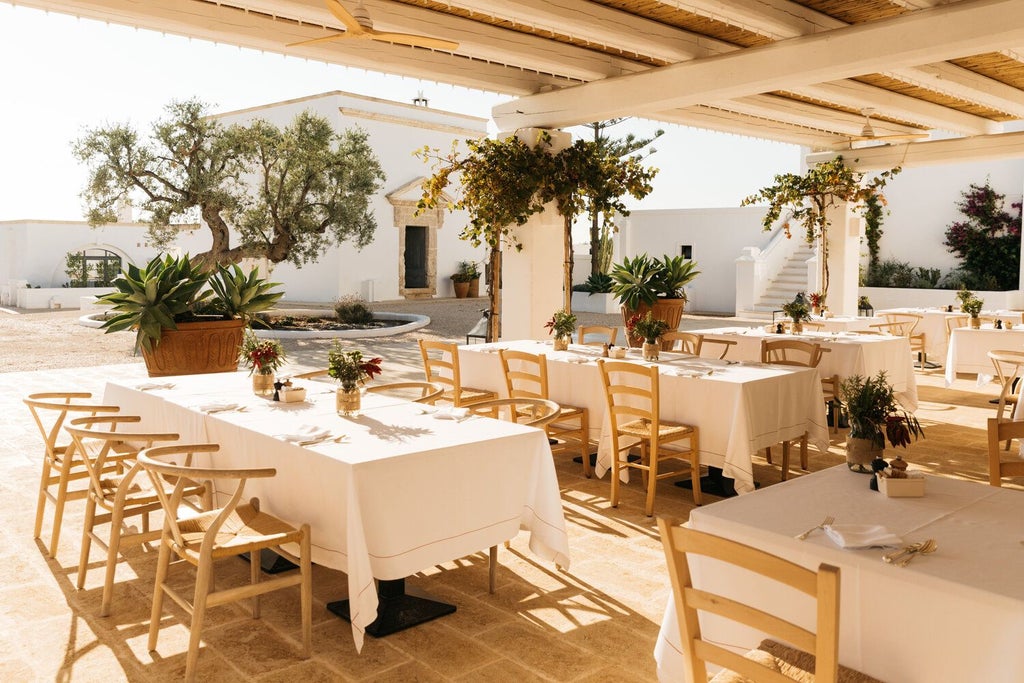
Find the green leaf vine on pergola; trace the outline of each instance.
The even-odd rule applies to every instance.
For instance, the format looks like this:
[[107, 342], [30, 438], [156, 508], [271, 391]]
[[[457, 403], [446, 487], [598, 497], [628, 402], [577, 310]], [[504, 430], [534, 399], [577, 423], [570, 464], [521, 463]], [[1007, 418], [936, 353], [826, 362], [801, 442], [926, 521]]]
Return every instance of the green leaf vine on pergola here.
[[865, 182], [865, 175], [846, 166], [841, 155], [829, 161], [813, 166], [802, 175], [790, 173], [775, 175], [773, 184], [742, 200], [742, 206], [766, 202], [768, 209], [762, 222], [764, 231], [771, 231], [781, 216], [783, 210], [788, 208], [790, 212], [783, 225], [787, 237], [792, 237], [791, 224], [795, 222], [804, 227], [806, 243], [813, 244], [820, 239], [820, 258], [822, 262], [822, 293], [827, 294], [829, 282], [828, 247], [829, 210], [846, 202], [866, 215], [876, 201], [885, 206], [885, 199], [881, 191], [892, 177], [900, 172], [900, 166], [884, 171]]

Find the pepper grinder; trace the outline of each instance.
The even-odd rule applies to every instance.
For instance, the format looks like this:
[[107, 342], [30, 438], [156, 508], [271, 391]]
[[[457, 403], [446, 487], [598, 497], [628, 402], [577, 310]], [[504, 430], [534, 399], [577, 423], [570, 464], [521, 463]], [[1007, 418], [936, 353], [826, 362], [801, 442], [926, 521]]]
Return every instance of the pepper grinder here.
[[872, 460], [870, 464], [873, 474], [873, 475], [869, 484], [869, 488], [874, 491], [878, 491], [877, 473], [885, 469], [889, 464], [880, 456]]
[[778, 323], [775, 330], [776, 334], [784, 334], [784, 326], [782, 322]]
[[280, 391], [285, 385], [282, 381], [275, 381], [273, 386], [275, 390], [272, 399], [274, 401], [280, 401]]
[[609, 357], [609, 344], [607, 343], [603, 343], [602, 357], [607, 358]]

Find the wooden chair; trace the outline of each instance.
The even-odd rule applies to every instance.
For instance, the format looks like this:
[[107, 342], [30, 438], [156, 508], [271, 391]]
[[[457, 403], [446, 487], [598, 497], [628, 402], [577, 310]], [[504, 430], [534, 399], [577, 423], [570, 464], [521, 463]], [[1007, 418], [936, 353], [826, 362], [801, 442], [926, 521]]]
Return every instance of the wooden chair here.
[[[997, 403], [997, 410], [996, 419], [1000, 421], [1011, 419], [1019, 397], [1014, 391], [1019, 380], [1024, 374], [1024, 351], [1006, 350], [994, 350], [986, 353], [994, 366], [997, 378], [1001, 388]], [[1006, 442], [1006, 449], [1009, 450], [1011, 443], [1009, 438]], [[1005, 414], [1008, 407], [1010, 412], [1009, 418]]]
[[927, 363], [926, 340], [926, 334], [923, 332], [916, 332], [916, 328], [924, 316], [913, 313], [884, 313], [880, 315], [888, 323], [903, 323], [903, 327], [902, 336], [908, 337], [912, 353], [917, 353], [919, 366], [923, 369]]
[[[34, 539], [40, 539], [47, 500], [54, 504], [53, 520], [48, 555], [54, 557], [58, 547], [65, 506], [68, 501], [86, 499], [89, 490], [87, 481], [85, 488], [71, 489], [71, 483], [87, 480], [89, 475], [82, 456], [76, 453], [73, 443], [57, 444], [62, 428], [69, 415], [91, 415], [115, 413], [120, 409], [116, 406], [106, 406], [83, 402], [92, 397], [88, 392], [44, 392], [31, 394], [23, 399], [30, 411], [43, 439], [44, 448], [34, 528]], [[113, 472], [120, 466], [117, 462], [107, 468]]]
[[[501, 349], [499, 353], [505, 378], [507, 395], [512, 398], [530, 398], [549, 399], [548, 377], [546, 357], [542, 354], [532, 354], [513, 350]], [[577, 452], [582, 459], [584, 474], [589, 479], [592, 475], [590, 456], [589, 410], [584, 407], [561, 405], [558, 414], [546, 427], [549, 438], [557, 441], [552, 444], [552, 453]]]
[[[761, 362], [772, 364], [805, 367], [818, 367], [822, 354], [831, 350], [822, 348], [820, 344], [790, 339], [762, 340], [761, 351]], [[836, 402], [836, 393], [838, 389], [838, 375], [822, 378], [823, 395], [826, 395], [826, 402], [831, 401], [829, 408], [833, 416], [833, 426], [839, 417], [834, 407]], [[783, 441], [783, 455], [781, 467], [781, 480], [786, 481], [788, 477], [791, 441]], [[806, 432], [799, 440], [801, 470], [807, 470], [809, 465], [808, 458], [808, 440]], [[765, 456], [769, 464], [773, 464], [771, 447], [766, 447]]]
[[802, 325], [805, 332], [820, 332], [824, 330], [826, 326], [825, 323], [816, 321], [804, 321]]
[[715, 344], [724, 346], [718, 359], [724, 359], [728, 353], [730, 347], [736, 345], [736, 341], [730, 340], [708, 339], [702, 334], [689, 332], [675, 331], [661, 334], [662, 342], [672, 342], [672, 346], [669, 350], [700, 356], [704, 344]]
[[447, 342], [421, 340], [419, 344], [426, 381], [446, 387], [443, 394], [434, 400], [451, 403], [458, 408], [477, 402], [497, 398], [497, 394], [492, 391], [462, 386], [461, 380], [457, 344]]
[[[65, 428], [71, 436], [78, 453], [86, 454], [85, 461], [90, 479], [77, 580], [77, 589], [84, 589], [92, 540], [106, 551], [105, 572], [100, 615], [107, 616], [110, 610], [116, 565], [121, 549], [129, 545], [143, 544], [160, 538], [161, 530], [150, 530], [150, 514], [160, 509], [159, 499], [144, 477], [137, 477], [141, 469], [134, 460], [140, 450], [151, 447], [154, 443], [176, 441], [179, 437], [174, 433], [117, 431], [120, 426], [137, 425], [141, 420], [139, 416], [117, 415], [74, 418]], [[186, 501], [195, 511], [210, 507], [211, 500], [207, 491], [201, 484], [194, 483], [185, 490]], [[119, 462], [130, 468], [123, 476], [103, 476], [106, 465]], [[141, 517], [141, 531], [130, 532], [123, 522], [133, 517]], [[109, 522], [110, 530], [106, 539], [100, 537], [95, 528]], [[96, 515], [98, 507], [102, 514]]]
[[965, 315], [949, 315], [945, 317], [946, 335], [947, 344], [952, 334], [952, 330], [961, 327], [966, 327], [969, 323], [970, 319], [969, 315], [963, 314]]
[[1024, 421], [1005, 421], [998, 418], [988, 418], [987, 424], [989, 467], [989, 482], [992, 486], [1001, 487], [1003, 477], [1024, 477], [1024, 461], [1018, 457], [1008, 460], [1002, 460], [1000, 443], [1004, 441], [1008, 444], [1015, 438], [1024, 440]]
[[[311, 628], [312, 606], [310, 526], [305, 523], [298, 529], [273, 516], [259, 511], [259, 501], [254, 498], [247, 504], [239, 505], [247, 479], [273, 477], [277, 471], [272, 468], [237, 469], [202, 468], [163, 462], [164, 458], [187, 458], [192, 454], [203, 453], [212, 458], [219, 449], [217, 444], [177, 444], [146, 449], [138, 454], [138, 462], [150, 477], [164, 511], [165, 518], [157, 566], [148, 643], [151, 653], [156, 648], [165, 593], [191, 615], [190, 634], [185, 676], [186, 681], [195, 681], [201, 631], [208, 607], [251, 597], [253, 619], [260, 616], [259, 596], [267, 592], [296, 585], [300, 585], [302, 657], [307, 659], [311, 653]], [[194, 481], [220, 481], [217, 491], [233, 491], [224, 506], [197, 515], [177, 516], [189, 484]], [[214, 560], [249, 552], [251, 584], [244, 586], [214, 590]], [[194, 597], [191, 602], [167, 583], [171, 552], [196, 568]], [[270, 548], [299, 565], [299, 572], [261, 581], [259, 555], [264, 548]], [[279, 548], [286, 543], [299, 545], [299, 557], [295, 557]]]
[[[793, 644], [816, 658], [814, 677], [815, 683], [835, 683], [840, 680], [838, 659], [839, 633], [840, 569], [823, 563], [814, 571], [767, 552], [727, 539], [680, 526], [676, 521], [659, 518], [658, 523], [672, 585], [672, 597], [676, 608], [683, 655], [688, 667], [686, 681], [703, 683], [708, 680], [707, 663], [725, 668], [714, 680], [772, 681], [777, 683], [792, 680], [778, 673], [777, 662], [763, 652], [752, 651], [745, 656], [736, 653], [719, 643], [704, 639], [701, 629], [701, 613], [745, 625], [751, 629]], [[741, 568], [773, 582], [770, 590], [792, 592], [795, 600], [804, 600], [800, 592], [816, 601], [816, 623], [813, 631], [735, 599], [695, 586], [689, 562], [690, 556], [702, 556]]]
[[[577, 343], [583, 345], [591, 345], [600, 346], [606, 343], [610, 345], [614, 345], [617, 337], [618, 327], [596, 325], [586, 326], [581, 325], [578, 329]], [[600, 337], [595, 340], [594, 336]]]
[[375, 385], [369, 385], [365, 388], [367, 393], [378, 393], [391, 395], [403, 398], [419, 403], [433, 404], [444, 394], [444, 386], [431, 382], [410, 381], [406, 382], [397, 382]]
[[[660, 413], [660, 386], [657, 366], [644, 366], [627, 362], [599, 359], [598, 363], [606, 396], [612, 440], [611, 505], [618, 507], [620, 470], [625, 467], [641, 470], [647, 490], [645, 514], [652, 517], [658, 480], [685, 474], [687, 469], [660, 472], [661, 461], [669, 458], [688, 462], [695, 504], [702, 505], [702, 498], [700, 485], [699, 432], [696, 426], [661, 421]], [[641, 450], [641, 460], [633, 462], [628, 459], [629, 450], [638, 443]], [[662, 447], [685, 440], [689, 442], [687, 450], [670, 450]]]
[[307, 379], [331, 381], [334, 381], [329, 375], [329, 369], [325, 368], [291, 375], [291, 379]]
[[[475, 403], [468, 407], [469, 411], [475, 414], [498, 419], [504, 419], [521, 424], [545, 429], [560, 416], [561, 407], [553, 401], [537, 397], [513, 397], [492, 399]], [[489, 550], [489, 592], [494, 594], [496, 586], [496, 571], [498, 564], [498, 546], [492, 546]], [[509, 541], [505, 541], [506, 549], [510, 546]]]

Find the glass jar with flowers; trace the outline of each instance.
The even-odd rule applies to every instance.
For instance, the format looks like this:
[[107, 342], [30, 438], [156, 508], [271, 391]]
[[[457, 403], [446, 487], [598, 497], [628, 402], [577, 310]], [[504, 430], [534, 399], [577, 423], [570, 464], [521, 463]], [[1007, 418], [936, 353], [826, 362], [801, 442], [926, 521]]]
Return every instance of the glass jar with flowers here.
[[259, 395], [271, 395], [274, 391], [275, 372], [283, 365], [286, 358], [284, 350], [280, 342], [274, 339], [259, 339], [250, 328], [244, 336], [240, 349], [239, 358], [249, 369], [252, 380], [253, 392]]
[[808, 295], [809, 302], [811, 307], [811, 315], [822, 315], [825, 308], [825, 298], [823, 294], [819, 292], [813, 292]]
[[785, 315], [792, 319], [792, 334], [801, 334], [803, 331], [802, 323], [810, 320], [810, 308], [804, 294], [801, 292], [796, 295], [793, 301], [783, 304], [782, 309]]
[[544, 326], [549, 330], [549, 334], [554, 334], [554, 350], [559, 351], [567, 350], [572, 336], [576, 329], [577, 317], [563, 308], [553, 314], [552, 318]]
[[900, 407], [893, 386], [889, 383], [885, 371], [880, 371], [876, 376], [868, 377], [853, 375], [842, 381], [839, 387], [839, 397], [850, 424], [850, 430], [847, 442], [847, 465], [852, 470], [870, 474], [869, 462], [881, 457], [887, 441], [892, 447], [907, 447], [912, 441], [923, 435], [923, 430], [916, 416]]
[[353, 417], [358, 415], [361, 408], [361, 399], [360, 386], [382, 372], [380, 365], [383, 359], [377, 357], [367, 360], [359, 350], [343, 350], [336, 341], [328, 355], [328, 374], [341, 382], [341, 387], [337, 390], [336, 399], [336, 409], [339, 415], [347, 417]]
[[644, 360], [655, 361], [659, 359], [660, 343], [660, 336], [669, 329], [668, 323], [662, 319], [654, 318], [651, 311], [647, 311], [644, 316], [636, 314], [626, 323], [627, 335], [643, 338], [642, 353]]

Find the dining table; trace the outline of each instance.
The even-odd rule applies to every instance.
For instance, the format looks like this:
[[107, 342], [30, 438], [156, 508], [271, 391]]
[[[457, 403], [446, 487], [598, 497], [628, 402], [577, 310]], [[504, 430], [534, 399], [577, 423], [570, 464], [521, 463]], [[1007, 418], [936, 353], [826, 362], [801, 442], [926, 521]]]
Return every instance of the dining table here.
[[[893, 386], [897, 399], [904, 408], [913, 412], [918, 406], [917, 382], [908, 338], [900, 336], [851, 332], [806, 332], [800, 335], [771, 333], [760, 327], [731, 326], [695, 330], [691, 331], [703, 335], [705, 340], [735, 341], [725, 358], [748, 361], [760, 360], [762, 340], [795, 339], [819, 344], [824, 352], [817, 368], [823, 377], [837, 375], [841, 381], [855, 375], [865, 377], [874, 376], [880, 371], [886, 372], [888, 382]], [[720, 354], [720, 344], [707, 344], [707, 354], [714, 355]]]
[[[876, 316], [882, 317], [887, 313], [909, 313], [922, 316], [914, 330], [915, 334], [925, 333], [925, 351], [929, 358], [939, 359], [947, 357], [949, 340], [949, 331], [947, 327], [947, 319], [966, 316], [957, 305], [952, 311], [947, 308], [929, 307], [897, 307], [876, 311]], [[1014, 321], [1015, 325], [1021, 323], [1021, 313], [1002, 309], [997, 310], [983, 310], [980, 315]]]
[[[103, 402], [119, 405], [127, 413], [140, 415], [148, 429], [173, 430], [185, 442], [212, 442], [222, 445], [214, 461], [196, 464], [232, 468], [271, 467], [277, 471], [273, 478], [248, 480], [245, 497], [259, 497], [262, 509], [293, 524], [311, 524], [313, 562], [347, 574], [347, 601], [331, 610], [348, 615], [357, 649], [361, 649], [364, 632], [384, 636], [373, 628], [397, 617], [383, 612], [386, 606], [404, 609], [404, 591], [397, 595], [393, 588], [418, 571], [498, 545], [526, 529], [532, 554], [567, 569], [571, 561], [559, 487], [544, 430], [481, 416], [468, 416], [381, 394], [365, 393], [359, 414], [342, 418], [335, 410], [335, 385], [308, 380], [305, 401], [284, 402], [252, 393], [250, 377], [241, 372], [168, 377], [155, 381], [124, 380], [106, 382]], [[375, 578], [381, 582], [381, 599], [375, 587]], [[384, 583], [392, 589], [385, 597]]]
[[[701, 358], [689, 355], [662, 351], [658, 362], [662, 419], [697, 426], [700, 430], [700, 463], [720, 471], [738, 494], [755, 490], [751, 456], [764, 448], [786, 440], [798, 439], [806, 432], [809, 442], [823, 452], [828, 450], [829, 440], [820, 375], [816, 369], [762, 364], [759, 360], [750, 362]], [[589, 409], [591, 438], [599, 444], [594, 474], [601, 478], [611, 465], [611, 441], [606, 398], [597, 362], [602, 356], [602, 347], [571, 345], [567, 351], [555, 351], [550, 341], [516, 340], [458, 347], [462, 384], [508, 394], [498, 352], [502, 348], [546, 355], [551, 401]], [[648, 365], [653, 364], [641, 358], [640, 349], [628, 349], [625, 361]], [[628, 481], [628, 468], [623, 468], [621, 479]]]
[[957, 373], [976, 374], [978, 386], [991, 382], [995, 372], [995, 368], [987, 353], [994, 350], [1003, 350], [1024, 351], [1024, 330], [1020, 327], [997, 329], [989, 322], [979, 328], [963, 327], [953, 329], [950, 338], [945, 367], [945, 386], [951, 386], [956, 379]]
[[[881, 680], [903, 683], [934, 683], [938, 681], [985, 681], [989, 683], [1015, 683], [1024, 680], [1024, 660], [1020, 648], [1024, 634], [1024, 493], [948, 477], [926, 475], [923, 497], [890, 497], [869, 489], [869, 478], [841, 465], [742, 496], [690, 511], [689, 527], [753, 546], [814, 570], [823, 562], [840, 568], [840, 663]], [[814, 601], [796, 599], [769, 580], [706, 558], [690, 556], [694, 585], [739, 599], [813, 630], [815, 615]], [[842, 549], [819, 528], [800, 541], [796, 536], [822, 522], [830, 514], [836, 525], [880, 525], [900, 538], [901, 545], [933, 539], [935, 552], [917, 556], [905, 566], [882, 561], [891, 548]], [[660, 682], [685, 680], [675, 603], [669, 599], [654, 652]], [[702, 635], [741, 653], [757, 647], [766, 634], [711, 615], [701, 615]]]
[[822, 330], [828, 332], [852, 332], [871, 331], [871, 325], [883, 323], [883, 319], [871, 316], [858, 316], [816, 315], [812, 314], [810, 318], [812, 323], [822, 326]]

